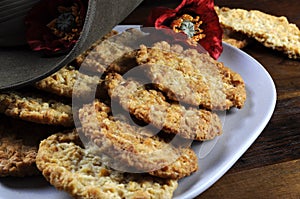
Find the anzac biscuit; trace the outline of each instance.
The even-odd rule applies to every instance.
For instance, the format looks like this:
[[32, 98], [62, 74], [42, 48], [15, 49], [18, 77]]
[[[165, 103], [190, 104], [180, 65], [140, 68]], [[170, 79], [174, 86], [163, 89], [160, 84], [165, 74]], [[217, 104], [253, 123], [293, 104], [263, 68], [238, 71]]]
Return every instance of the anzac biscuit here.
[[17, 118], [24, 120], [38, 123], [56, 125], [69, 126], [73, 126], [73, 119], [71, 106], [67, 104], [50, 99], [46, 98], [38, 97], [33, 94], [25, 94], [14, 92], [9, 93], [0, 93], [0, 113], [4, 113], [5, 115]]
[[110, 40], [115, 43], [120, 45], [127, 46], [134, 49], [135, 48], [139, 45], [140, 45], [140, 42], [144, 43], [148, 41], [149, 39], [147, 36], [148, 34], [141, 31], [141, 30], [133, 28], [129, 28], [131, 29], [128, 29], [116, 36], [109, 39]]
[[75, 59], [72, 63], [73, 64], [77, 65], [75, 66], [80, 66], [85, 59], [88, 54], [98, 45], [104, 40], [105, 40], [113, 36], [118, 34], [118, 32], [114, 30], [111, 31], [99, 40], [97, 41], [93, 44], [92, 45], [89, 49], [82, 53], [78, 56]]
[[119, 172], [108, 167], [103, 164], [100, 157], [93, 154], [89, 149], [83, 149], [79, 143], [79, 138], [77, 133], [73, 132], [68, 134], [57, 134], [53, 135], [41, 142], [37, 156], [37, 166], [49, 182], [58, 189], [65, 191], [75, 198], [92, 198], [96, 199], [125, 198], [129, 199], [138, 198], [159, 198], [163, 199], [172, 198], [173, 193], [178, 185], [176, 180], [158, 178], [150, 176], [149, 174], [136, 174]]
[[[181, 48], [175, 50], [174, 46], [170, 46], [167, 42], [161, 42], [154, 44], [154, 48], [148, 48], [142, 44], [137, 53], [137, 63], [144, 66], [147, 70], [148, 75], [158, 88], [165, 93], [170, 99], [198, 106], [199, 105], [205, 108], [213, 110], [225, 110], [234, 107], [241, 108], [245, 102], [246, 96], [245, 86], [241, 77], [236, 73], [232, 71], [221, 63], [213, 59], [207, 53], [199, 53], [193, 49], [184, 50]], [[228, 79], [227, 76], [234, 76], [234, 79]]]
[[125, 53], [120, 57], [112, 62], [107, 69], [107, 72], [116, 72], [120, 74], [123, 74], [127, 72], [131, 69], [139, 65], [137, 64], [136, 60], [136, 57], [137, 51], [133, 50], [135, 51], [132, 51]]
[[[240, 49], [243, 48], [248, 45], [248, 44], [250, 40], [247, 36], [241, 33], [235, 31], [229, 30], [231, 29], [226, 28], [221, 25], [222, 31], [223, 29], [222, 41], [226, 43], [231, 45]], [[214, 8], [217, 14], [219, 15], [219, 10], [221, 9], [217, 6], [214, 6]]]
[[[39, 89], [62, 96], [67, 97], [72, 97], [72, 95], [75, 97], [81, 98], [87, 95], [94, 94], [95, 91], [92, 88], [101, 83], [101, 81], [99, 77], [86, 75], [81, 73], [73, 67], [71, 66], [65, 66], [57, 72], [50, 76], [36, 83], [35, 86]], [[75, 86], [76, 86], [75, 91], [77, 91], [73, 93], [74, 87]]]
[[197, 161], [197, 157], [191, 149], [180, 148], [176, 148], [171, 144], [156, 135], [152, 136], [153, 132], [149, 129], [131, 125], [126, 122], [114, 119], [108, 106], [96, 100], [94, 103], [86, 105], [78, 111], [83, 133], [96, 145], [95, 153], [100, 153], [113, 158], [110, 162], [113, 161], [118, 168], [128, 166], [135, 171], [155, 171], [150, 173], [161, 177], [177, 179], [188, 175], [197, 170], [198, 166]]
[[51, 126], [44, 125], [27, 122], [16, 119], [10, 118], [0, 114], [0, 177], [11, 176], [23, 177], [24, 176], [38, 175], [40, 173], [36, 166], [35, 161], [39, 143], [43, 139], [44, 139], [50, 135], [50, 133], [58, 132], [59, 128], [54, 128]]
[[[232, 107], [241, 108], [244, 106], [247, 97], [246, 92], [245, 83], [243, 79], [240, 75], [222, 64], [224, 63], [213, 60], [209, 57], [204, 54], [199, 54], [196, 50], [191, 49], [184, 51], [184, 56], [189, 57], [189, 59], [194, 66], [200, 66], [202, 74], [206, 74], [205, 77], [208, 81], [210, 91], [209, 92], [212, 102], [217, 102], [221, 99], [225, 99], [219, 94], [220, 88], [224, 94], [225, 92], [226, 99], [225, 103], [225, 107], [221, 108], [212, 106], [211, 109], [215, 109], [220, 110], [228, 109]], [[216, 67], [216, 71], [211, 69], [212, 66]], [[207, 67], [211, 61], [211, 66]], [[219, 103], [224, 105], [224, 102]]]
[[129, 47], [122, 45], [120, 45], [116, 43], [109, 40], [104, 40], [91, 51], [89, 53], [84, 60], [81, 65], [81, 69], [79, 70], [89, 73], [103, 74], [110, 63], [114, 62], [113, 61], [127, 52], [132, 51], [133, 50]]
[[118, 35], [103, 41], [97, 45], [90, 51], [81, 65], [83, 71], [98, 73], [103, 74], [106, 70], [109, 64], [111, 64], [115, 60], [122, 56], [123, 54], [131, 51], [137, 46], [137, 42], [141, 42], [141, 41], [145, 34], [139, 30], [134, 29], [130, 29]]
[[197, 161], [198, 161], [197, 157], [194, 151], [190, 148], [186, 148], [181, 152], [181, 156], [173, 163], [158, 170], [152, 171], [148, 173], [152, 175], [164, 178], [179, 179], [180, 179], [189, 175], [194, 172], [198, 169], [198, 165]]
[[279, 17], [264, 13], [260, 11], [256, 10], [252, 10], [248, 11], [243, 9], [231, 9], [224, 7], [217, 9], [217, 11], [221, 25], [231, 30], [242, 33], [250, 37], [255, 39], [260, 42], [267, 47], [281, 51], [286, 54], [291, 58], [297, 59], [300, 58], [300, 30], [295, 24], [289, 23], [286, 17], [283, 16]]
[[222, 41], [235, 47], [241, 49], [247, 46], [250, 41], [250, 39], [246, 36], [225, 28], [221, 28], [223, 29]]
[[134, 80], [126, 80], [120, 75], [116, 73], [111, 73], [106, 76], [105, 83], [108, 89], [108, 93], [112, 99], [118, 101], [125, 110], [127, 110], [137, 118], [147, 123], [150, 123], [160, 129], [168, 133], [177, 134], [187, 139], [202, 140], [208, 140], [213, 138], [216, 136], [221, 134], [222, 130], [222, 126], [217, 114], [208, 111], [190, 107], [188, 109], [177, 103], [167, 102], [164, 96], [159, 91], [153, 90], [147, 90], [138, 82]]

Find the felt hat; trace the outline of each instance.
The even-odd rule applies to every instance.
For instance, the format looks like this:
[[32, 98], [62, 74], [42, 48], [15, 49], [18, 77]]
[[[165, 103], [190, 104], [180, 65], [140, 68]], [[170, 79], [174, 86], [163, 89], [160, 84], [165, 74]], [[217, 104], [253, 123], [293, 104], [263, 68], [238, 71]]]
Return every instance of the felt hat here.
[[21, 0], [17, 1], [13, 0], [6, 0], [0, 3], [0, 90], [16, 88], [29, 84], [42, 79], [52, 74], [71, 61], [77, 56], [91, 46], [95, 41], [99, 39], [111, 30], [114, 26], [118, 24], [130, 14], [143, 0], [89, 0], [87, 11], [82, 31], [80, 36], [73, 48], [66, 54], [48, 57], [42, 56], [38, 53], [33, 51], [26, 45], [22, 45], [22, 42], [24, 42], [25, 34], [23, 22], [26, 14], [39, 0]]

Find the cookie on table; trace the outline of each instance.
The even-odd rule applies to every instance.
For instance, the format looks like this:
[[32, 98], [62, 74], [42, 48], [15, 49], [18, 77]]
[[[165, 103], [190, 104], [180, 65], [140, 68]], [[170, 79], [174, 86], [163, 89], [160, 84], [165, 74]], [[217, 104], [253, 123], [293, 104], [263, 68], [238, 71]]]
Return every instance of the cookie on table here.
[[32, 93], [9, 92], [7, 93], [0, 93], [0, 113], [4, 113], [5, 115], [24, 120], [37, 123], [46, 124], [66, 126], [74, 126], [72, 110], [71, 105], [58, 101]]
[[39, 148], [36, 160], [37, 166], [47, 180], [56, 188], [67, 192], [75, 198], [100, 198], [98, 199], [123, 198], [133, 199], [140, 198], [161, 198], [165, 199], [172, 198], [173, 193], [178, 185], [176, 180], [158, 178], [151, 176], [148, 174], [141, 174], [125, 173], [114, 170], [104, 165], [99, 156], [95, 156], [89, 149], [85, 149], [80, 145], [79, 135], [75, 132], [71, 132], [68, 134], [55, 134], [42, 141]]
[[156, 135], [152, 135], [153, 131], [150, 129], [134, 126], [127, 122], [119, 120], [112, 116], [111, 109], [105, 104], [97, 100], [92, 103], [85, 105], [79, 111], [79, 116], [82, 127], [82, 131], [95, 145], [95, 153], [104, 154], [110, 157], [113, 157], [114, 165], [119, 168], [126, 167], [131, 170], [144, 172], [155, 171], [149, 173], [160, 177], [176, 179], [187, 176], [194, 172], [198, 169], [198, 164], [197, 157], [193, 150], [189, 148], [177, 148], [160, 137]]
[[250, 39], [245, 36], [246, 35], [240, 34], [238, 33], [225, 28], [223, 28], [223, 30], [222, 41], [235, 47], [241, 49], [245, 47], [249, 44], [250, 40]]
[[105, 83], [108, 89], [108, 92], [112, 100], [116, 101], [126, 110], [137, 118], [147, 123], [150, 123], [159, 129], [161, 129], [167, 133], [173, 134], [177, 134], [182, 137], [188, 139], [200, 140], [202, 141], [212, 139], [222, 133], [222, 125], [218, 115], [207, 110], [194, 108], [193, 107], [187, 108], [175, 102], [167, 102], [166, 99], [161, 92], [154, 90], [148, 90], [139, 82], [135, 80], [127, 80], [117, 73], [109, 73], [105, 79]]
[[[250, 40], [247, 36], [243, 34], [232, 30], [224, 27], [224, 26], [221, 25], [222, 31], [223, 29], [222, 41], [233, 46], [238, 48], [241, 49], [247, 46], [250, 41]], [[214, 6], [214, 8], [217, 14], [219, 15], [219, 10], [221, 9], [217, 6]]]
[[19, 177], [29, 176], [36, 175], [40, 175], [40, 173], [36, 166], [35, 160], [38, 148], [39, 142], [44, 139], [48, 137], [52, 133], [57, 133], [60, 129], [52, 126], [42, 125], [11, 118], [0, 114], [0, 177], [12, 176]]
[[232, 9], [225, 7], [221, 7], [223, 8], [216, 9], [219, 17], [220, 24], [224, 27], [230, 30], [234, 31], [239, 32], [253, 38], [267, 47], [281, 51], [286, 54], [289, 58], [298, 59], [300, 58], [300, 31], [298, 27], [294, 24], [290, 23], [286, 17], [282, 16], [278, 17], [256, 10]]

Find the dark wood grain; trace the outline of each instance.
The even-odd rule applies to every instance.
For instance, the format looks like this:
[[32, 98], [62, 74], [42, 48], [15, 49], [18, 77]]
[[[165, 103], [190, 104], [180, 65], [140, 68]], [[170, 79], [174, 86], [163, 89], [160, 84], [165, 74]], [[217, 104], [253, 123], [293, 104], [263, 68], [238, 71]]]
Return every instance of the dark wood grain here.
[[290, 60], [280, 53], [266, 48], [257, 43], [253, 43], [244, 50], [260, 62], [265, 67], [272, 77], [275, 83], [277, 92], [277, 104], [273, 115], [268, 125], [255, 142], [233, 167], [230, 171], [231, 172], [263, 166], [282, 162], [300, 158], [300, 88], [300, 60]]
[[244, 170], [239, 172], [227, 174], [216, 183], [215, 185], [196, 198], [199, 199], [206, 199], [217, 198], [228, 199], [237, 198], [241, 199], [256, 198], [271, 198], [298, 199], [299, 197], [300, 183], [299, 178], [300, 180], [300, 160], [296, 160], [292, 161], [282, 163], [270, 165], [265, 167], [248, 170]]
[[[197, 198], [300, 198], [300, 167], [299, 163], [300, 155], [300, 60], [295, 60], [289, 59], [281, 53], [267, 48], [256, 42], [252, 42], [243, 50], [262, 64], [272, 77], [275, 83], [277, 91], [277, 104], [273, 115], [269, 123], [254, 143], [226, 174], [215, 184]], [[221, 7], [224, 6], [232, 8], [241, 8], [249, 10], [254, 9], [278, 16], [286, 16], [290, 22], [295, 24], [300, 27], [300, 0], [257, 0], [253, 1], [245, 0], [215, 0], [215, 4]], [[136, 10], [123, 21], [124, 24], [144, 24], [151, 9], [156, 6], [162, 6], [174, 8], [182, 1], [178, 0], [145, 0]]]

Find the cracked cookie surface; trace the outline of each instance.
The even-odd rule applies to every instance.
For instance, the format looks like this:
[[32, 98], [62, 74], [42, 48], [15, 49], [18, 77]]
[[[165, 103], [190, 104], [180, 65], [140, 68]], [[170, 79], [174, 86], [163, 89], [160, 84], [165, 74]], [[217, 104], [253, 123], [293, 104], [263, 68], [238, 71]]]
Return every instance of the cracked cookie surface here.
[[14, 92], [8, 93], [0, 93], [0, 113], [4, 113], [5, 115], [24, 120], [44, 124], [59, 125], [66, 126], [73, 126], [73, 116], [71, 106], [67, 104], [45, 97], [36, 96], [35, 94], [29, 94]]
[[52, 133], [55, 133], [59, 131], [59, 129], [52, 126], [38, 124], [27, 122], [21, 120], [15, 119], [2, 115], [0, 115], [0, 177], [13, 176], [22, 177], [26, 176], [39, 175], [40, 173], [36, 166], [35, 160], [38, 148], [39, 142], [47, 137]]
[[232, 9], [225, 7], [220, 8], [216, 8], [219, 18], [220, 24], [226, 28], [233, 31], [240, 32], [252, 38], [253, 38], [267, 47], [281, 51], [286, 54], [289, 58], [300, 59], [300, 31], [298, 27], [294, 24], [290, 23], [286, 17], [282, 16], [278, 17], [256, 10]]
[[246, 96], [245, 85], [241, 76], [223, 65], [222, 63], [215, 60], [205, 53], [199, 53], [193, 49], [183, 50], [182, 46], [176, 45], [172, 46], [166, 42], [158, 42], [160, 43], [155, 43], [153, 48], [148, 48], [142, 45], [140, 50], [138, 50], [136, 58], [138, 64], [146, 68], [148, 76], [151, 78], [152, 82], [156, 84], [158, 89], [164, 92], [170, 99], [206, 108], [212, 110], [226, 110], [235, 107], [241, 108], [245, 102]]
[[160, 91], [152, 90], [147, 90], [138, 82], [134, 80], [126, 80], [120, 75], [116, 73], [111, 73], [106, 76], [105, 82], [108, 89], [108, 92], [112, 99], [118, 101], [125, 110], [127, 110], [137, 118], [147, 123], [150, 123], [168, 133], [177, 134], [187, 139], [202, 140], [209, 140], [222, 133], [222, 125], [218, 115], [209, 111], [192, 107], [186, 108], [177, 103], [168, 103]]
[[39, 169], [50, 183], [58, 189], [66, 191], [72, 196], [76, 198], [96, 198], [94, 199], [127, 198], [129, 199], [138, 198], [148, 199], [153, 198], [159, 198], [163, 199], [172, 198], [173, 192], [177, 188], [178, 184], [176, 180], [164, 179], [150, 176], [149, 174], [136, 174], [120, 172], [109, 168], [102, 163], [100, 157], [95, 155], [87, 149], [82, 148], [77, 132], [71, 132], [68, 134], [55, 134], [42, 141], [40, 145], [37, 157], [37, 165]]
[[[116, 119], [111, 114], [111, 110], [107, 105], [97, 100], [94, 103], [85, 105], [79, 112], [80, 121], [82, 125], [82, 131], [95, 145], [95, 153], [100, 155], [104, 154], [112, 158], [106, 158], [112, 166], [114, 168], [124, 169], [129, 172], [131, 171], [150, 172], [150, 174], [166, 178], [178, 179], [189, 175], [198, 169], [197, 157], [193, 150], [189, 147], [176, 147], [162, 138], [154, 134], [151, 128], [144, 128], [137, 125], [130, 124], [127, 122]], [[184, 140], [182, 144], [186, 143]]]

